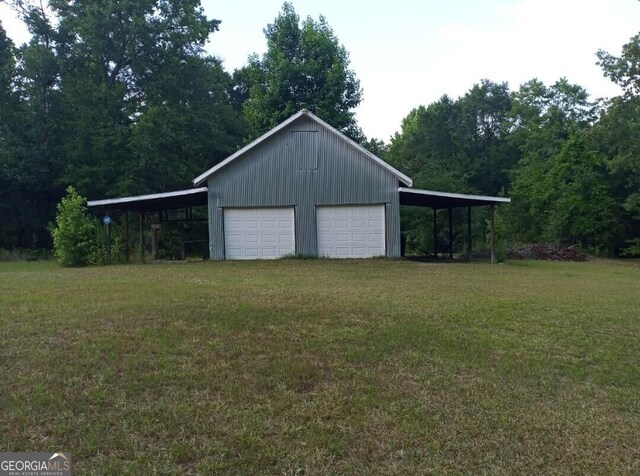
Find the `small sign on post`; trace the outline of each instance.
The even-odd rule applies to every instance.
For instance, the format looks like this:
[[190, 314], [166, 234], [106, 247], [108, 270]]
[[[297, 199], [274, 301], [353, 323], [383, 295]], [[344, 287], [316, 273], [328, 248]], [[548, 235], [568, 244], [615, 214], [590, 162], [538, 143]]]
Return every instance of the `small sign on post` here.
[[110, 224], [112, 223], [112, 220], [110, 216], [107, 215], [103, 217], [103, 222], [106, 227], [107, 235], [107, 261], [109, 265], [112, 263], [111, 250]]

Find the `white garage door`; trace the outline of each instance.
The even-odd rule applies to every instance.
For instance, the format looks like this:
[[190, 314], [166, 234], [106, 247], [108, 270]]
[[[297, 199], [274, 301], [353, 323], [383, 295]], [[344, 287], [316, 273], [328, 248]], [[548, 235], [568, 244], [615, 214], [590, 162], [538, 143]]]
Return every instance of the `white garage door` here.
[[295, 252], [294, 217], [294, 210], [292, 206], [287, 208], [224, 208], [224, 215], [225, 255], [226, 259], [275, 259]]
[[324, 206], [316, 208], [318, 241], [318, 251], [320, 256], [335, 258], [364, 258], [385, 255], [385, 210], [384, 205], [368, 205], [366, 206]]

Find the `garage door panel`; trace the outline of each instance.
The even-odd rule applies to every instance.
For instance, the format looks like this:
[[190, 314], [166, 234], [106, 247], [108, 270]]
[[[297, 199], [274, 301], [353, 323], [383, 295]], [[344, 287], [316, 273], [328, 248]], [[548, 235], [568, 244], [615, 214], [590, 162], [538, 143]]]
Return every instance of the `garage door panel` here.
[[317, 235], [318, 239], [318, 254], [322, 256], [340, 258], [362, 258], [385, 255], [385, 207], [381, 205], [328, 206], [319, 206], [316, 210]]
[[229, 222], [225, 223], [225, 229], [231, 232], [241, 230], [242, 224], [240, 220], [230, 220]]
[[352, 222], [352, 227], [355, 228], [359, 228], [363, 229], [366, 228], [367, 220], [363, 219], [354, 219]]
[[294, 217], [293, 207], [285, 208], [228, 208], [224, 209], [225, 249], [225, 256], [229, 259], [273, 259], [295, 252]]
[[238, 245], [242, 243], [242, 235], [241, 235], [233, 233], [228, 235], [227, 236], [227, 245], [232, 246]]
[[227, 249], [227, 257], [231, 259], [235, 259], [241, 257], [242, 253], [240, 248], [231, 248]]

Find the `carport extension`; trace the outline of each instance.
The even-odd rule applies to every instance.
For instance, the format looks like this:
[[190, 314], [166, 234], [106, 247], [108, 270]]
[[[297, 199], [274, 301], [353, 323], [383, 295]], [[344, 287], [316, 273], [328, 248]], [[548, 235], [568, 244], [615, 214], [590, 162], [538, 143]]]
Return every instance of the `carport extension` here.
[[[442, 192], [400, 187], [399, 192], [399, 200], [401, 205], [428, 207], [433, 209], [434, 256], [437, 256], [437, 230], [436, 213], [438, 209], [447, 209], [449, 221], [449, 252], [452, 257], [453, 230], [452, 225], [452, 208], [467, 208], [467, 239], [468, 255], [471, 256], [471, 207], [480, 206], [488, 206], [490, 210], [490, 228], [491, 262], [495, 264], [495, 206], [511, 202], [509, 198]], [[142, 238], [144, 226], [144, 214], [151, 212], [160, 212], [172, 209], [185, 209], [186, 221], [192, 217], [190, 211], [193, 206], [202, 206], [207, 205], [207, 187], [155, 194], [109, 199], [88, 201], [88, 206], [94, 208], [113, 209], [125, 211], [125, 232], [128, 236], [128, 211], [137, 211], [140, 216], [140, 233]], [[144, 261], [144, 247], [142, 247], [142, 257]]]
[[[185, 209], [185, 221], [193, 221], [192, 206], [207, 206], [207, 186], [194, 189], [118, 198], [88, 201], [87, 206], [92, 208], [123, 211], [125, 219], [125, 241], [128, 247], [129, 224], [128, 211], [139, 212], [139, 224], [140, 242], [144, 243], [145, 214], [158, 212], [161, 216], [164, 211], [179, 209]], [[181, 254], [184, 254], [184, 245], [181, 232]], [[141, 258], [144, 263], [144, 246], [141, 246]]]
[[427, 207], [432, 208], [433, 212], [434, 256], [437, 256], [437, 228], [436, 213], [438, 209], [448, 209], [449, 237], [449, 255], [453, 257], [453, 241], [452, 212], [453, 208], [467, 208], [467, 254], [471, 256], [472, 239], [471, 232], [471, 207], [478, 206], [488, 206], [490, 210], [490, 234], [491, 262], [496, 263], [495, 242], [495, 206], [511, 202], [511, 198], [474, 195], [442, 192], [400, 187], [399, 192], [400, 205]]

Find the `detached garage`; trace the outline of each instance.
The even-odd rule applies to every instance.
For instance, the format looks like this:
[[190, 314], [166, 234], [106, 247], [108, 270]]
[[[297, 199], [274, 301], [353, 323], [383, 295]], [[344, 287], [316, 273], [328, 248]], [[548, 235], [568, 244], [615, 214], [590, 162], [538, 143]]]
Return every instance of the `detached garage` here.
[[207, 185], [209, 213], [209, 246], [211, 259], [271, 259], [293, 254], [337, 258], [400, 257], [399, 187], [411, 187], [412, 180], [360, 146], [308, 111], [303, 110], [195, 179], [195, 186]]

